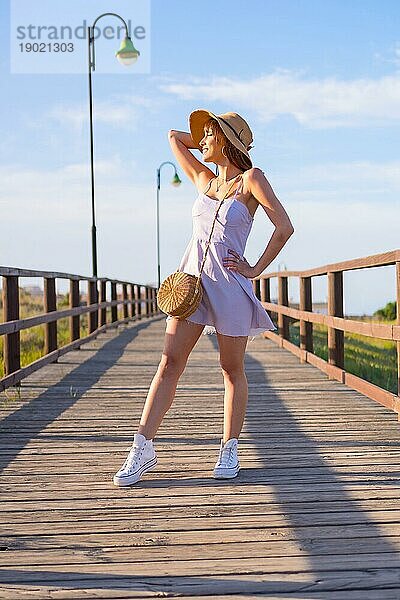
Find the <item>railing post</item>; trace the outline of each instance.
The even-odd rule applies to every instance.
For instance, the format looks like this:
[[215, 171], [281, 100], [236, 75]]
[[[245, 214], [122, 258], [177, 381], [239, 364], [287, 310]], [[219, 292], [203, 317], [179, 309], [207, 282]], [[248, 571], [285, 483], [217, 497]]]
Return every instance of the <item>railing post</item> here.
[[148, 318], [150, 315], [149, 296], [149, 290], [148, 286], [145, 286], [145, 299], [146, 303], [145, 305], [146, 317]]
[[[396, 322], [399, 327], [400, 325], [400, 261], [396, 261]], [[397, 341], [396, 345], [397, 347], [397, 395], [400, 396], [400, 341]], [[400, 411], [398, 414], [398, 418], [400, 421]]]
[[[56, 311], [56, 293], [55, 278], [51, 277], [52, 278], [44, 278], [44, 311], [48, 313]], [[45, 323], [45, 345], [44, 350], [45, 354], [48, 354], [57, 348], [57, 321], [52, 321], [54, 322]]]
[[126, 319], [128, 318], [128, 305], [126, 302], [128, 299], [127, 284], [125, 283], [122, 284], [123, 296], [123, 302], [124, 300], [123, 309], [123, 318]]
[[154, 313], [153, 300], [153, 293], [152, 287], [149, 287], [149, 308], [150, 314], [152, 317]]
[[260, 296], [261, 302], [266, 302], [270, 303], [270, 278], [265, 278], [265, 277], [260, 280]]
[[158, 314], [157, 304], [156, 297], [156, 288], [154, 288], [152, 289], [153, 299], [153, 312], [154, 314]]
[[[270, 285], [271, 279], [265, 277], [260, 280], [260, 296], [261, 302], [271, 303], [271, 287]], [[275, 321], [276, 319], [276, 313], [272, 311], [270, 311], [271, 317], [272, 319], [272, 314], [274, 315]]]
[[136, 313], [135, 294], [135, 288], [134, 284], [130, 284], [129, 286], [130, 304], [130, 315], [133, 319], [135, 317]]
[[141, 286], [142, 285], [138, 284], [136, 285], [135, 286], [136, 290], [137, 308], [137, 316], [139, 320], [142, 318], [142, 313], [141, 294]]
[[[79, 286], [79, 279], [70, 279], [69, 305], [70, 308], [74, 308], [79, 306], [80, 299]], [[79, 315], [69, 317], [69, 333], [71, 342], [80, 338], [80, 315]]]
[[[105, 302], [106, 302], [107, 285], [107, 281], [101, 278], [100, 283], [100, 303]], [[100, 326], [102, 326], [106, 324], [107, 320], [107, 308], [101, 308], [99, 312], [100, 314]]]
[[[300, 300], [299, 309], [302, 311], [308, 311], [312, 312], [312, 282], [311, 277], [300, 277]], [[313, 353], [313, 323], [300, 318], [300, 348]], [[300, 362], [304, 362], [303, 358]]]
[[[117, 321], [118, 319], [118, 305], [116, 305], [111, 307], [111, 322], [113, 323]], [[112, 281], [111, 282], [111, 301], [113, 301], [117, 300], [117, 286], [116, 282]]]
[[[343, 271], [336, 271], [334, 272], [328, 272], [328, 315], [332, 316], [343, 317]], [[332, 327], [328, 327], [328, 363], [336, 366], [342, 369], [344, 368], [344, 332], [336, 329]]]
[[[19, 320], [19, 301], [18, 276], [3, 276], [3, 322]], [[4, 341], [4, 374], [6, 376], [20, 369], [20, 332], [6, 334]], [[20, 386], [20, 382], [16, 385]]]
[[[97, 293], [97, 281], [88, 280], [88, 305], [92, 305], [97, 303], [98, 294]], [[88, 322], [89, 326], [89, 333], [93, 332], [97, 329], [98, 315], [98, 310], [89, 312]]]
[[260, 284], [260, 279], [253, 279], [252, 281], [253, 285], [253, 289], [256, 297], [260, 300], [261, 299]]
[[[284, 276], [278, 276], [278, 305], [283, 306], [288, 306], [288, 277]], [[290, 339], [289, 332], [289, 318], [285, 315], [278, 313], [278, 331], [280, 336], [284, 339], [288, 340]]]

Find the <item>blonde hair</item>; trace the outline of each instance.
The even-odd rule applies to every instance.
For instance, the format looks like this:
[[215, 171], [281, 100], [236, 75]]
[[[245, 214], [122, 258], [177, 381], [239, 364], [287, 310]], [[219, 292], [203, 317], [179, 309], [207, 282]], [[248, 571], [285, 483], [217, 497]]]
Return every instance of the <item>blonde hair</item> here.
[[207, 120], [204, 126], [206, 128], [210, 128], [219, 143], [223, 143], [225, 148], [225, 154], [229, 161], [239, 168], [245, 171], [252, 167], [252, 161], [242, 152], [235, 146], [230, 142], [230, 140], [226, 137], [217, 120], [211, 117], [211, 118]]

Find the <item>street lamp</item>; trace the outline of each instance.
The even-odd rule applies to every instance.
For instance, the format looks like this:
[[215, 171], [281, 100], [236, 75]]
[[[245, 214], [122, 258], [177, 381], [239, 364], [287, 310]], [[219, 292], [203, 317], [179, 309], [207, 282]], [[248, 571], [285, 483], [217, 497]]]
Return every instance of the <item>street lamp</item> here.
[[174, 187], [178, 187], [182, 183], [177, 173], [175, 164], [169, 161], [164, 161], [157, 170], [157, 214], [156, 218], [157, 224], [157, 263], [158, 283], [157, 288], [160, 289], [160, 254], [159, 231], [159, 195], [161, 179], [160, 175], [162, 166], [168, 163], [174, 167], [175, 173], [171, 183]]
[[120, 48], [116, 53], [116, 57], [121, 64], [128, 66], [135, 62], [140, 54], [135, 48], [130, 37], [128, 27], [124, 19], [119, 15], [115, 13], [103, 13], [95, 20], [92, 26], [88, 26], [88, 64], [89, 86], [90, 133], [90, 147], [91, 169], [91, 190], [92, 212], [92, 250], [93, 276], [97, 278], [97, 248], [95, 218], [95, 199], [94, 176], [94, 157], [93, 134], [93, 107], [92, 84], [92, 70], [95, 71], [95, 44], [94, 29], [99, 19], [105, 16], [115, 16], [123, 22], [126, 34], [124, 40], [122, 40]]

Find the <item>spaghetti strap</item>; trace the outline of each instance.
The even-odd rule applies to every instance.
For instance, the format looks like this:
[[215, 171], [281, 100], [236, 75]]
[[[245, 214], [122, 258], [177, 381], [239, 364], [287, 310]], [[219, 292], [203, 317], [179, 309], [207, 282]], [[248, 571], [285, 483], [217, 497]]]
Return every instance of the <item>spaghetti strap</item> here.
[[237, 195], [237, 194], [240, 188], [243, 184], [243, 179], [241, 174], [240, 177], [241, 178], [239, 184], [236, 189], [234, 196], [235, 200]]
[[204, 192], [203, 192], [205, 195], [210, 186], [212, 180], [216, 178], [214, 177], [210, 178], [210, 179], [206, 187]]

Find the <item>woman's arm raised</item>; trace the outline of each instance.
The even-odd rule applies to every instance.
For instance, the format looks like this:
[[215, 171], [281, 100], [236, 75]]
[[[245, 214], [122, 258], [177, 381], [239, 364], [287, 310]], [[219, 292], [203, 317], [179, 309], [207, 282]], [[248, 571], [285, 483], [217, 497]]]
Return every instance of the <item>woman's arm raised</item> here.
[[191, 133], [175, 130], [170, 130], [168, 134], [170, 146], [178, 162], [186, 174], [195, 185], [199, 188], [199, 178], [205, 173], [207, 181], [211, 178], [215, 176], [212, 170], [194, 156], [190, 150], [191, 149], [200, 149], [194, 142], [190, 134]]

